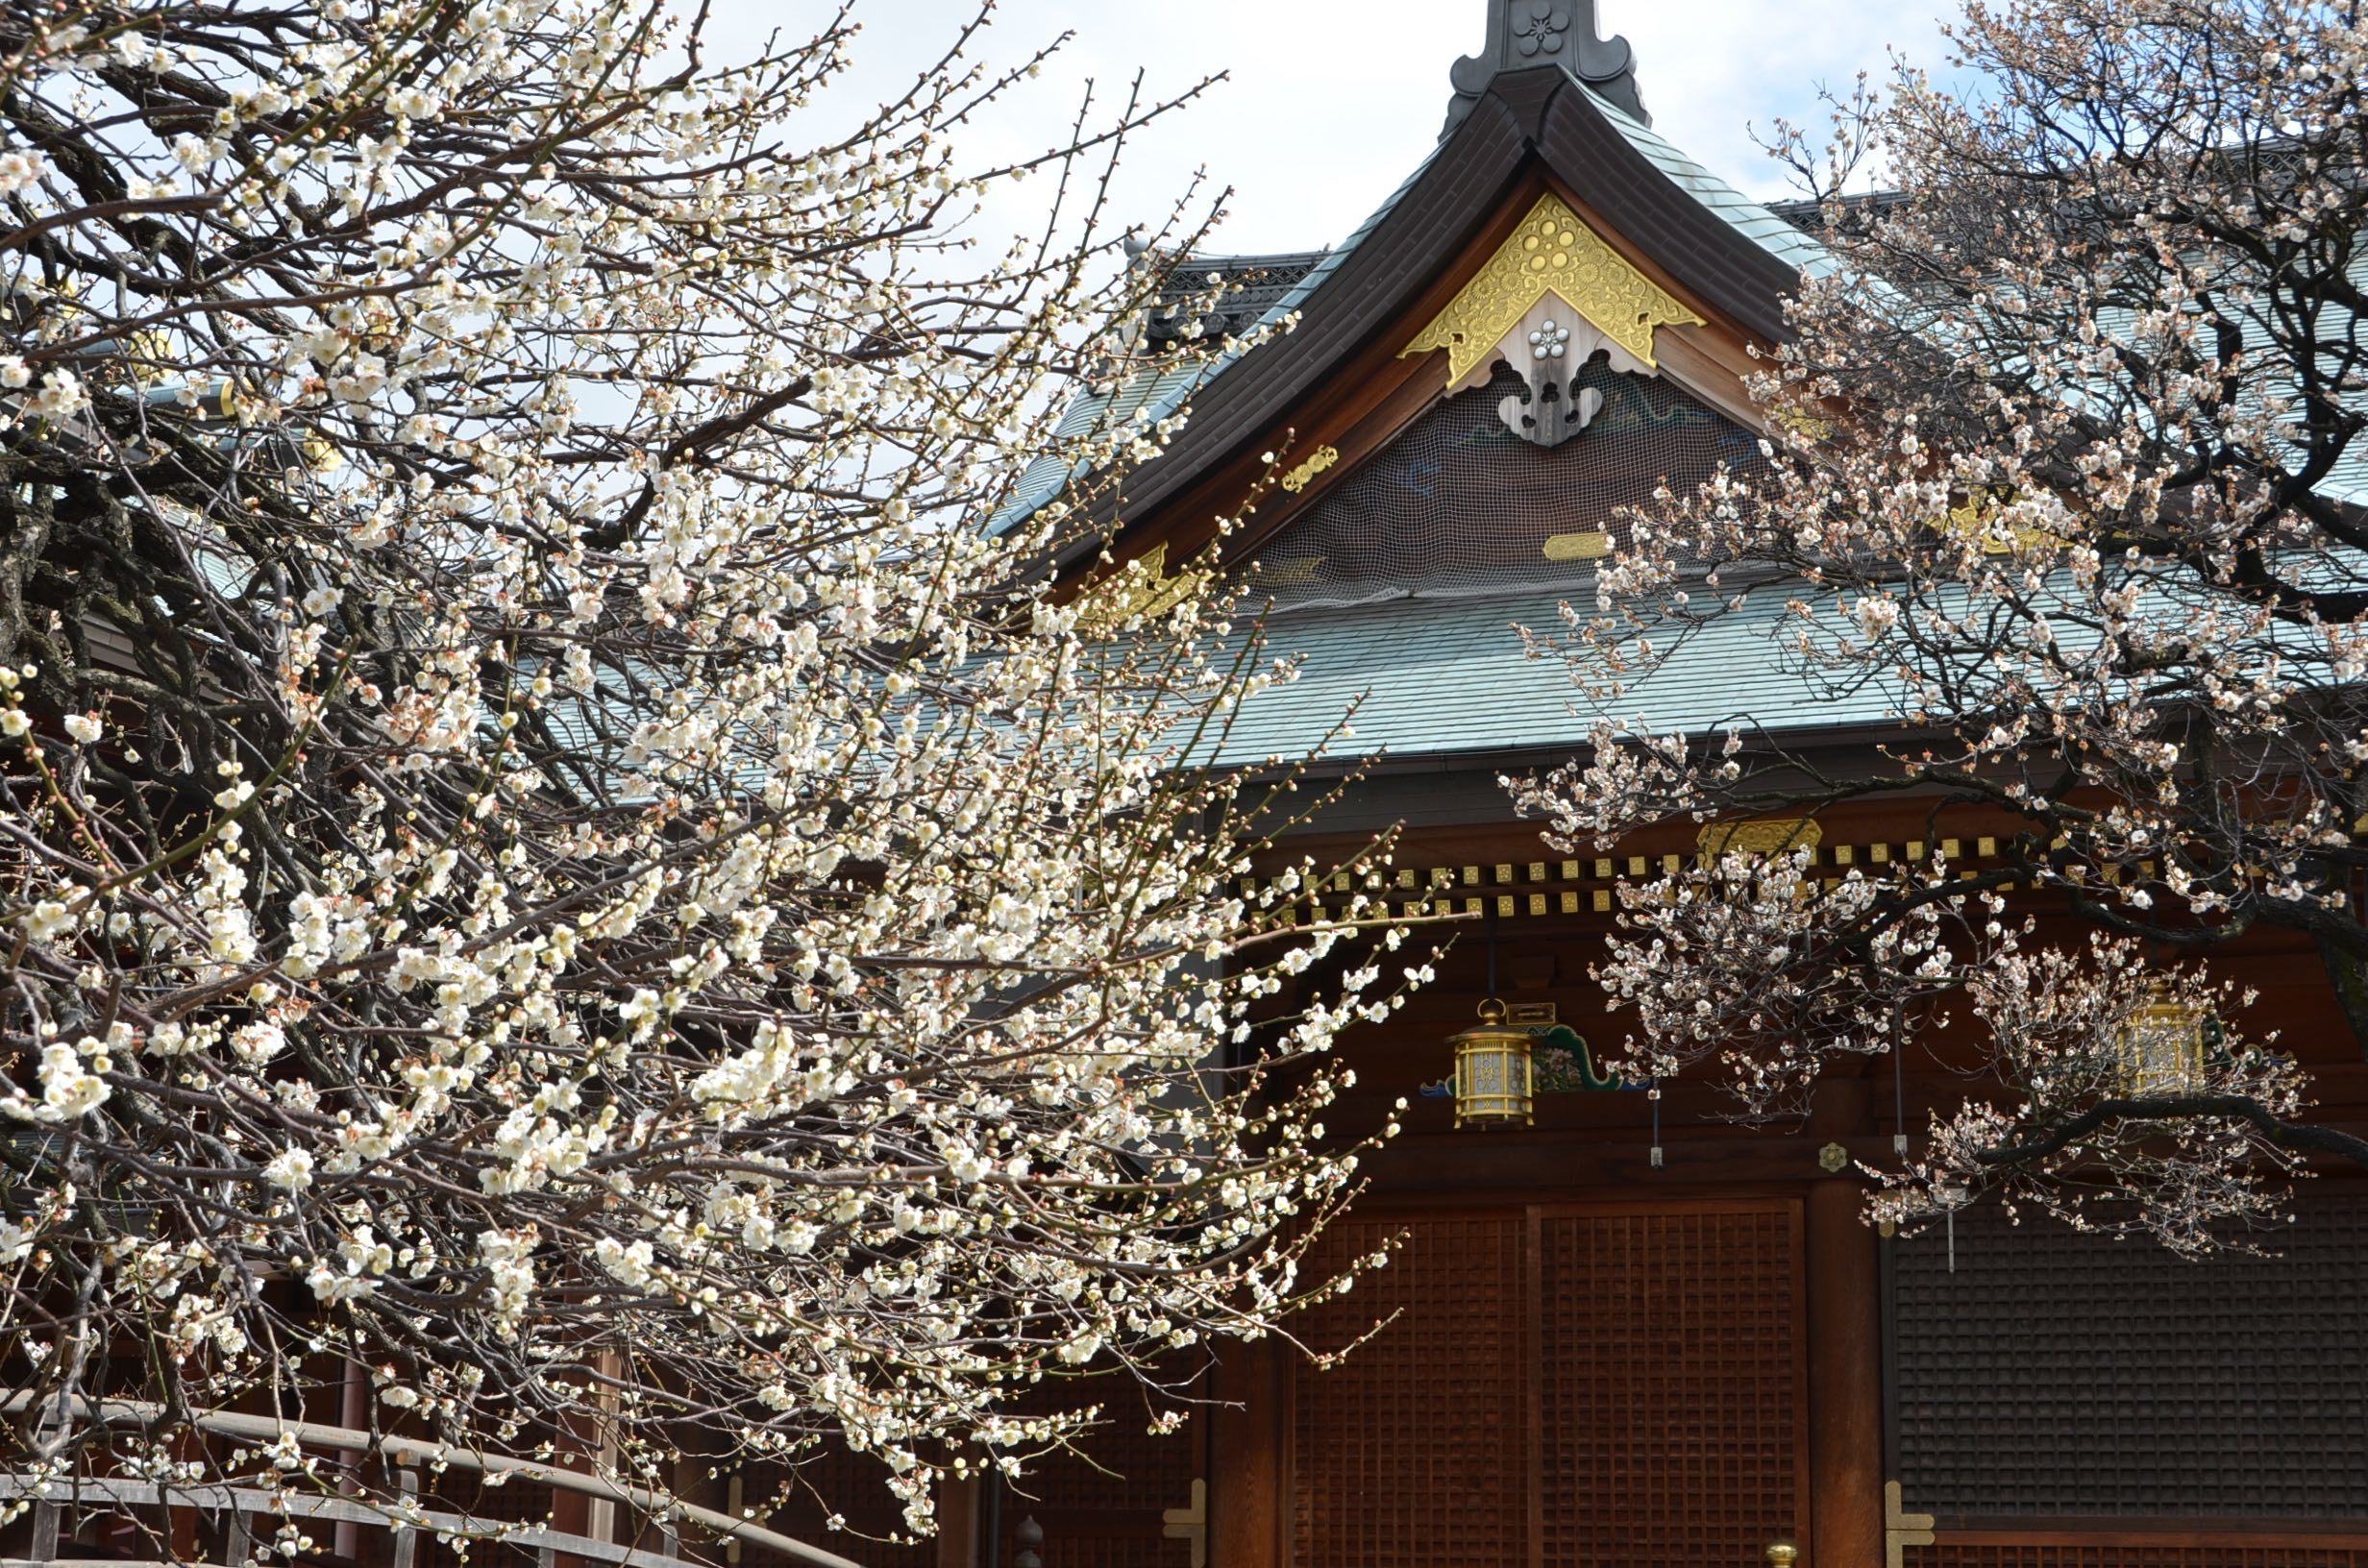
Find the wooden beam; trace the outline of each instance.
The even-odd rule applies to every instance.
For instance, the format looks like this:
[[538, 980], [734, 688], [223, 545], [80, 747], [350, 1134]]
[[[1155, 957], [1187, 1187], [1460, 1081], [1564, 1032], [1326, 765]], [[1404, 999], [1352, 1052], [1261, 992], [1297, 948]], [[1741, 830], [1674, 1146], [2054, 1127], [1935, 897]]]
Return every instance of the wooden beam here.
[[1656, 344], [1664, 371], [1674, 380], [1747, 430], [1762, 431], [1767, 428], [1764, 412], [1751, 399], [1744, 378], [1765, 367], [1753, 362], [1744, 347], [1735, 338], [1709, 329], [1679, 327], [1665, 330]]

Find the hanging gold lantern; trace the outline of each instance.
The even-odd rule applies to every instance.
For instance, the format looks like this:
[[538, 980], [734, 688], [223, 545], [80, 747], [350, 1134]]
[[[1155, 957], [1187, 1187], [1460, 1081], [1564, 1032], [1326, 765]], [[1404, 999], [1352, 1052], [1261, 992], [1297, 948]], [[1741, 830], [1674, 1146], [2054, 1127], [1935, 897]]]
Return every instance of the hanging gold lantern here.
[[1456, 1126], [1531, 1124], [1533, 1117], [1532, 1037], [1526, 1028], [1508, 1026], [1506, 1004], [1492, 996], [1479, 1004], [1480, 1023], [1450, 1038], [1455, 1050]]
[[2192, 1003], [2179, 1002], [2158, 992], [2155, 1000], [2137, 1009], [2122, 1029], [2116, 1045], [2122, 1091], [2134, 1096], [2172, 1095], [2193, 1091], [2204, 1081], [2205, 1052], [2211, 1020], [2205, 1009]]

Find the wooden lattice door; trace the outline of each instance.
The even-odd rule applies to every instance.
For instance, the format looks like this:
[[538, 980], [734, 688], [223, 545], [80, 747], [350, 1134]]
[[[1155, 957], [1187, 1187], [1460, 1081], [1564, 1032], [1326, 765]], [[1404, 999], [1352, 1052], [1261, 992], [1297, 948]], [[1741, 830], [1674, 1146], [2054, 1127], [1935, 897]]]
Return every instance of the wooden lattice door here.
[[1769, 1203], [1665, 1212], [1631, 1210], [1547, 1213], [1541, 1218], [1542, 1561], [1555, 1568], [1676, 1568], [1760, 1562], [1769, 1540], [1803, 1538], [1806, 1527], [1801, 1460], [1807, 1433], [1798, 1206]]
[[1767, 1541], [1804, 1538], [1808, 1516], [1802, 1480], [1806, 1434], [1800, 1214], [1795, 1203], [1740, 1201], [1658, 1207], [1532, 1208], [1449, 1217], [1361, 1218], [1341, 1225], [1325, 1245], [1333, 1257], [1369, 1250], [1402, 1229], [1408, 1241], [1396, 1261], [1320, 1311], [1307, 1332], [1316, 1344], [1338, 1343], [1380, 1318], [1393, 1320], [1336, 1368], [1297, 1373], [1293, 1393], [1294, 1568], [1691, 1568], [1758, 1562]]
[[[1293, 1392], [1295, 1563], [1301, 1568], [1408, 1568], [1419, 1565], [1521, 1565], [1529, 1560], [1528, 1477], [1524, 1461], [1530, 1408], [1526, 1224], [1517, 1213], [1418, 1221], [1393, 1263], [1317, 1311], [1302, 1335], [1313, 1347], [1336, 1348], [1377, 1320], [1395, 1319], [1329, 1370], [1300, 1369]], [[1323, 1243], [1327, 1262], [1377, 1248], [1399, 1228], [1394, 1222], [1356, 1219], [1336, 1223]]]

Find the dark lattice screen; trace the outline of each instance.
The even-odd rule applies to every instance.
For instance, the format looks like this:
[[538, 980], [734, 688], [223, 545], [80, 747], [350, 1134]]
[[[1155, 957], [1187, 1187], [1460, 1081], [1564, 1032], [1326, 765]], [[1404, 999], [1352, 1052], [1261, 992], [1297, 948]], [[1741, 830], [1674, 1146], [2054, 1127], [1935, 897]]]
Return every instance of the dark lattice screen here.
[[[870, 1568], [931, 1568], [938, 1556], [935, 1540], [898, 1545], [889, 1538], [905, 1532], [901, 1503], [886, 1487], [888, 1472], [880, 1460], [833, 1445], [804, 1459], [785, 1500], [776, 1503], [781, 1478], [779, 1470], [765, 1465], [749, 1465], [743, 1483], [744, 1507], [758, 1510], [763, 1522], [774, 1531], [815, 1545]], [[789, 1557], [761, 1547], [747, 1544], [741, 1551], [738, 1568], [794, 1568]], [[843, 1523], [839, 1530], [829, 1528], [834, 1513]]]
[[[2368, 1519], [2368, 1200], [2313, 1201], [2274, 1238], [2281, 1256], [2184, 1262], [2156, 1247], [2081, 1235], [2035, 1218], [2015, 1227], [1995, 1211], [1974, 1210], [1958, 1219], [1954, 1275], [1938, 1233], [1892, 1242], [1893, 1435], [1906, 1506], [1951, 1519], [2060, 1515]], [[2086, 1565], [2090, 1557], [1997, 1557], [1997, 1563]], [[2186, 1563], [2185, 1557], [2125, 1557], [2113, 1563]]]
[[1764, 1542], [1799, 1533], [1797, 1469], [1803, 1434], [1793, 1213], [1774, 1207], [1750, 1213], [1609, 1213], [1545, 1218], [1542, 1223], [1544, 1562], [1557, 1568], [1681, 1568], [1758, 1562]]
[[[1049, 1456], [1036, 1461], [1001, 1501], [1002, 1563], [1010, 1564], [1020, 1550], [1019, 1530], [1024, 1519], [1034, 1518], [1045, 1536], [1036, 1551], [1048, 1568], [1190, 1568], [1191, 1541], [1163, 1534], [1162, 1512], [1188, 1507], [1194, 1479], [1205, 1479], [1200, 1430], [1193, 1420], [1172, 1434], [1148, 1433], [1140, 1403], [1122, 1382], [1113, 1379], [1106, 1393], [1093, 1393], [1113, 1411], [1112, 1420], [1081, 1442], [1084, 1457]], [[1065, 1388], [1064, 1399], [1079, 1398], [1075, 1388]]]
[[1908, 1558], [1914, 1568], [2368, 1568], [2368, 1551], [2289, 1546], [2239, 1546], [2220, 1543], [2183, 1546], [2139, 1545], [1938, 1546], [1912, 1549]]
[[1618, 508], [1647, 504], [1664, 479], [1682, 493], [1711, 478], [1722, 461], [1737, 470], [1760, 464], [1756, 439], [1665, 380], [1615, 373], [1597, 360], [1574, 379], [1603, 393], [1605, 404], [1588, 428], [1553, 449], [1541, 449], [1514, 435], [1498, 417], [1500, 401], [1524, 393], [1522, 379], [1501, 364], [1492, 383], [1443, 400], [1261, 550], [1253, 593], [1271, 595], [1278, 606], [1356, 602], [1423, 592], [1480, 592], [1532, 585], [1569, 587], [1591, 580], [1594, 563], [1587, 558], [1549, 559], [1545, 547], [1556, 537], [1607, 528]]
[[[1378, 1336], [1330, 1370], [1300, 1370], [1295, 1391], [1295, 1568], [1524, 1568], [1529, 1559], [1527, 1433], [1530, 1357], [1526, 1328], [1525, 1219], [1516, 1214], [1424, 1221], [1393, 1263], [1313, 1313], [1299, 1333], [1314, 1346], [1335, 1348], [1377, 1320], [1399, 1314]], [[1344, 1220], [1326, 1235], [1326, 1252], [1336, 1258], [1378, 1246], [1395, 1226]]]

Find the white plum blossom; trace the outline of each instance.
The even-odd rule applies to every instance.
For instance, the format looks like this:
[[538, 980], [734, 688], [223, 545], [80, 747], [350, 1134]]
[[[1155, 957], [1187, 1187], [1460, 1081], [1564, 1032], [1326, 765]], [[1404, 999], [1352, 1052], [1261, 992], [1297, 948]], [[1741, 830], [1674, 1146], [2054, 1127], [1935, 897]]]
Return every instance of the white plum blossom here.
[[[1104, 158], [1164, 104], [1122, 107], [1016, 168], [966, 142], [976, 100], [1026, 83], [951, 68], [873, 113], [851, 99], [851, 23], [729, 52], [657, 0], [409, 0], [248, 9], [103, 0], [81, 30], [26, 25], [0, 61], [11, 95], [50, 116], [40, 148], [0, 126], [0, 190], [17, 261], [0, 337], [11, 539], [0, 566], [0, 714], [12, 813], [0, 900], [16, 965], [1, 1030], [22, 1078], [0, 1097], [34, 1173], [10, 1188], [0, 1300], [74, 1332], [28, 1331], [0, 1393], [47, 1400], [83, 1344], [156, 1345], [85, 1386], [174, 1413], [60, 1452], [86, 1478], [194, 1465], [180, 1484], [333, 1484], [395, 1508], [390, 1468], [189, 1438], [188, 1414], [343, 1407], [358, 1387], [388, 1433], [500, 1455], [556, 1455], [635, 1487], [663, 1483], [678, 1458], [793, 1469], [826, 1445], [875, 1457], [920, 1530], [940, 1477], [989, 1442], [1011, 1463], [1092, 1433], [1104, 1372], [1142, 1387], [1330, 1288], [1297, 1264], [1356, 1185], [1358, 1139], [1323, 1130], [1344, 1080], [1324, 1055], [1389, 982], [1316, 962], [1378, 905], [1327, 892], [1325, 930], [1306, 929], [1307, 899], [1365, 863], [1295, 862], [1295, 894], [1241, 892], [1281, 851], [1198, 748], [1272, 669], [1243, 659], [1221, 598], [1189, 593], [1152, 625], [1122, 614], [1108, 584], [1043, 573], [1057, 554], [1097, 575], [1091, 519], [1185, 418], [1064, 419], [1087, 392], [1150, 368], [1125, 327], [1160, 284], [1064, 178], [1020, 179]], [[20, 1422], [8, 1469], [68, 1436]], [[1018, 249], [969, 243], [1017, 212], [1035, 233]], [[1035, 511], [1039, 476], [1090, 476]], [[1017, 1386], [1057, 1395], [1016, 1423]]]
[[37, 182], [44, 172], [45, 160], [39, 152], [12, 151], [0, 156], [0, 196], [12, 194]]
[[32, 401], [32, 406], [37, 412], [49, 419], [62, 419], [83, 409], [88, 403], [87, 395], [80, 380], [70, 370], [55, 369], [44, 374]]
[[[2306, 1080], [2217, 969], [2234, 944], [2281, 930], [2321, 953], [2361, 1040], [2368, 1036], [2368, 934], [2356, 894], [2368, 831], [2368, 530], [2353, 479], [2368, 448], [2368, 327], [2357, 257], [2368, 216], [2359, 96], [2368, 41], [2346, 12], [2300, 0], [2199, 8], [2163, 0], [2048, 0], [1969, 10], [1958, 37], [1971, 90], [1902, 68], [1889, 96], [1838, 99], [1835, 148], [1779, 147], [1822, 199], [1828, 248], [1788, 308], [1794, 336], [1750, 384], [1767, 415], [1757, 463], [1658, 506], [1605, 566], [1595, 598], [1532, 644], [1563, 653], [1598, 723], [1589, 753], [1512, 790], [1558, 846], [1597, 852], [1647, 826], [1698, 834], [1702, 850], [1626, 880], [1617, 928], [1594, 975], [1637, 1019], [1630, 1066], [1646, 1073], [1719, 1072], [1754, 1118], [1797, 1115], [1820, 1074], [1900, 1054], [1970, 1076], [1964, 1100], [1901, 1139], [1876, 1213], [1916, 1222], [1990, 1192], [2198, 1252], [2276, 1220], [2306, 1151], [2368, 1162], [2368, 1141], [2310, 1121]], [[1658, 729], [1632, 707], [1638, 683], [1746, 615], [1762, 617], [1764, 710], [1719, 744]], [[1885, 854], [1720, 848], [1731, 823], [1884, 821]], [[2192, 1042], [2176, 1073], [2129, 1066], [2130, 1040], [2167, 1011]], [[1877, 204], [1839, 195], [1854, 169], [1879, 165], [1899, 191]], [[1870, 737], [1853, 747], [1831, 733], [1838, 718]]]
[[0, 1103], [0, 1112], [28, 1120], [56, 1123], [74, 1122], [100, 1109], [111, 1095], [110, 1087], [99, 1074], [104, 1063], [86, 1063], [84, 1051], [60, 1041], [43, 1047], [37, 1072], [40, 1090], [38, 1101], [27, 1101], [20, 1093]]
[[300, 1148], [289, 1148], [280, 1152], [262, 1166], [261, 1175], [269, 1185], [290, 1191], [300, 1191], [312, 1185], [314, 1159], [309, 1151]]

